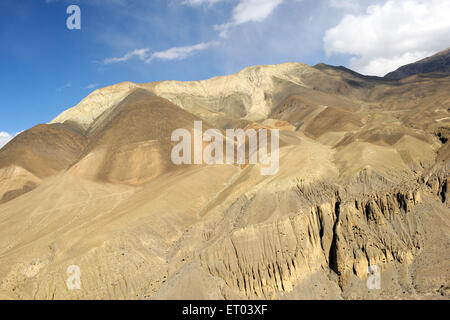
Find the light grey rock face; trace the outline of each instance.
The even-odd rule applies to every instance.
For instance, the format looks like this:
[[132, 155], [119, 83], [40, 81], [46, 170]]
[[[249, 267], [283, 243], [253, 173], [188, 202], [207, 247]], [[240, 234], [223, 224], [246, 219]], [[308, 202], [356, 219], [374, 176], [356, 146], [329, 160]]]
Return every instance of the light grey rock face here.
[[88, 129], [95, 119], [108, 109], [116, 105], [128, 95], [136, 86], [134, 83], [126, 82], [101, 89], [96, 90], [74, 107], [65, 111], [50, 122], [51, 123], [63, 123], [67, 121], [71, 121], [76, 123], [81, 126], [84, 130]]

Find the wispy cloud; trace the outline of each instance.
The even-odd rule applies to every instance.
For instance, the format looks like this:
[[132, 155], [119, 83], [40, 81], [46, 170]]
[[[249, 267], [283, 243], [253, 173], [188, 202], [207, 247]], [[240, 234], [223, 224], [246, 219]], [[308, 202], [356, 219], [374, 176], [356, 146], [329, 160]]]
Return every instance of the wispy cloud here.
[[[284, 2], [284, 0], [239, 0], [232, 10], [232, 15], [229, 21], [223, 24], [215, 25], [213, 29], [220, 31], [220, 37], [226, 37], [230, 28], [249, 22], [260, 22], [266, 19], [278, 6]], [[183, 4], [194, 6], [205, 5], [211, 6], [225, 0], [184, 0]], [[295, 0], [299, 2], [303, 0]]]
[[103, 63], [108, 64], [127, 61], [135, 57], [137, 57], [146, 63], [150, 63], [155, 60], [182, 60], [187, 58], [193, 55], [198, 52], [202, 51], [214, 46], [216, 46], [220, 43], [216, 41], [209, 42], [204, 42], [194, 45], [190, 46], [174, 47], [166, 50], [149, 53], [151, 51], [147, 48], [137, 49], [127, 53], [121, 57], [112, 58], [108, 58], [104, 59]]
[[150, 55], [150, 57], [146, 60], [147, 64], [156, 59], [165, 60], [182, 60], [187, 58], [197, 52], [205, 50], [211, 47], [219, 45], [219, 42], [215, 41], [210, 42], [204, 42], [194, 45], [190, 46], [178, 47], [174, 47], [164, 51], [155, 52]]
[[146, 60], [148, 56], [149, 49], [147, 48], [143, 48], [145, 49], [137, 49], [127, 53], [123, 56], [122, 57], [108, 58], [104, 59], [104, 64], [108, 64], [113, 63], [122, 62], [130, 60], [132, 58], [137, 57], [141, 60]]
[[97, 87], [98, 87], [99, 84], [97, 83], [92, 83], [94, 84], [90, 84], [85, 87], [85, 89], [93, 89]]
[[72, 82], [68, 82], [55, 90], [58, 92], [60, 92], [65, 89], [72, 87]]
[[231, 20], [225, 24], [213, 26], [216, 30], [220, 31], [220, 37], [226, 37], [230, 28], [249, 22], [260, 22], [264, 20], [271, 15], [274, 10], [281, 4], [282, 4], [284, 0], [240, 0], [238, 4], [233, 8]]

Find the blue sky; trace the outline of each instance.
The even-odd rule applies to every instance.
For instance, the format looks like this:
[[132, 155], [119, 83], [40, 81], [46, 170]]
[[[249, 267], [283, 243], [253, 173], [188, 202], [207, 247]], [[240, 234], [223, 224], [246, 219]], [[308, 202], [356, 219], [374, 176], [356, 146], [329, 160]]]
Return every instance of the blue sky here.
[[[0, 0], [0, 147], [18, 132], [51, 120], [64, 110], [73, 106], [95, 89], [124, 81], [143, 82], [166, 80], [197, 80], [233, 73], [250, 65], [273, 64], [294, 61], [313, 65], [320, 62], [336, 65], [344, 65], [366, 74], [382, 75], [401, 65], [412, 62], [448, 47], [450, 43], [450, 0], [250, 0], [4, 0]], [[72, 4], [78, 5], [81, 10], [81, 30], [67, 30], [67, 7]]]

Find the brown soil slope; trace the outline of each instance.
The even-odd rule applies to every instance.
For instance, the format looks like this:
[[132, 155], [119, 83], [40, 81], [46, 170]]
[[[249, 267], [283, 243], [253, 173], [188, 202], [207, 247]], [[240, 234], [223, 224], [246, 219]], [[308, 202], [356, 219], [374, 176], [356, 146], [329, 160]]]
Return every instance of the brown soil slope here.
[[87, 143], [85, 135], [70, 126], [63, 124], [40, 124], [20, 134], [0, 150], [0, 202], [8, 201], [35, 188], [39, 183], [41, 179], [57, 174], [64, 170], [77, 161]]
[[[89, 142], [80, 161], [71, 168], [70, 172], [82, 177], [103, 181], [132, 184], [141, 184], [167, 171], [175, 168], [170, 159], [171, 150], [175, 143], [171, 142], [171, 135], [174, 130], [182, 128], [192, 131], [194, 122], [199, 119], [181, 108], [162, 98], [158, 97], [144, 89], [136, 89], [112, 110], [108, 110], [95, 121], [88, 132]], [[208, 128], [206, 123], [204, 128]]]
[[86, 138], [81, 132], [77, 131], [66, 125], [62, 124], [54, 124], [50, 125], [42, 124], [34, 127], [20, 134], [4, 147], [0, 150], [0, 168], [14, 165], [22, 167], [39, 177], [46, 177], [57, 173], [67, 168], [77, 160], [86, 145]]

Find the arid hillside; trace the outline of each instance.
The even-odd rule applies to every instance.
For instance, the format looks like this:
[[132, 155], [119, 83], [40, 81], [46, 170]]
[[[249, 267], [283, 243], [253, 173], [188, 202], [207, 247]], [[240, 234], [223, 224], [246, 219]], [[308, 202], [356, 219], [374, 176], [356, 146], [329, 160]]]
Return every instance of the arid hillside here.
[[[298, 63], [285, 64], [249, 67], [233, 75], [192, 82], [167, 81], [147, 84], [123, 83], [95, 91], [74, 107], [64, 112], [48, 124], [41, 124], [20, 134], [0, 150], [0, 299], [410, 299], [450, 299], [450, 74], [445, 70], [418, 68], [385, 78], [367, 77], [345, 68], [320, 64], [313, 67]], [[176, 166], [171, 160], [172, 132], [181, 127], [194, 135], [194, 121], [202, 120], [204, 130], [215, 128], [225, 134], [225, 129], [279, 129], [279, 170], [273, 175], [261, 175], [261, 164], [250, 164], [248, 153], [244, 164], [201, 164]], [[69, 290], [67, 268], [72, 265], [80, 266], [81, 290]], [[382, 282], [379, 289], [367, 288], [368, 267], [379, 267]]]
[[400, 67], [399, 69], [390, 73], [385, 76], [385, 78], [392, 79], [401, 79], [410, 76], [418, 74], [430, 73], [435, 72], [446, 73], [450, 73], [450, 48], [449, 48], [432, 56], [421, 60], [415, 63]]

